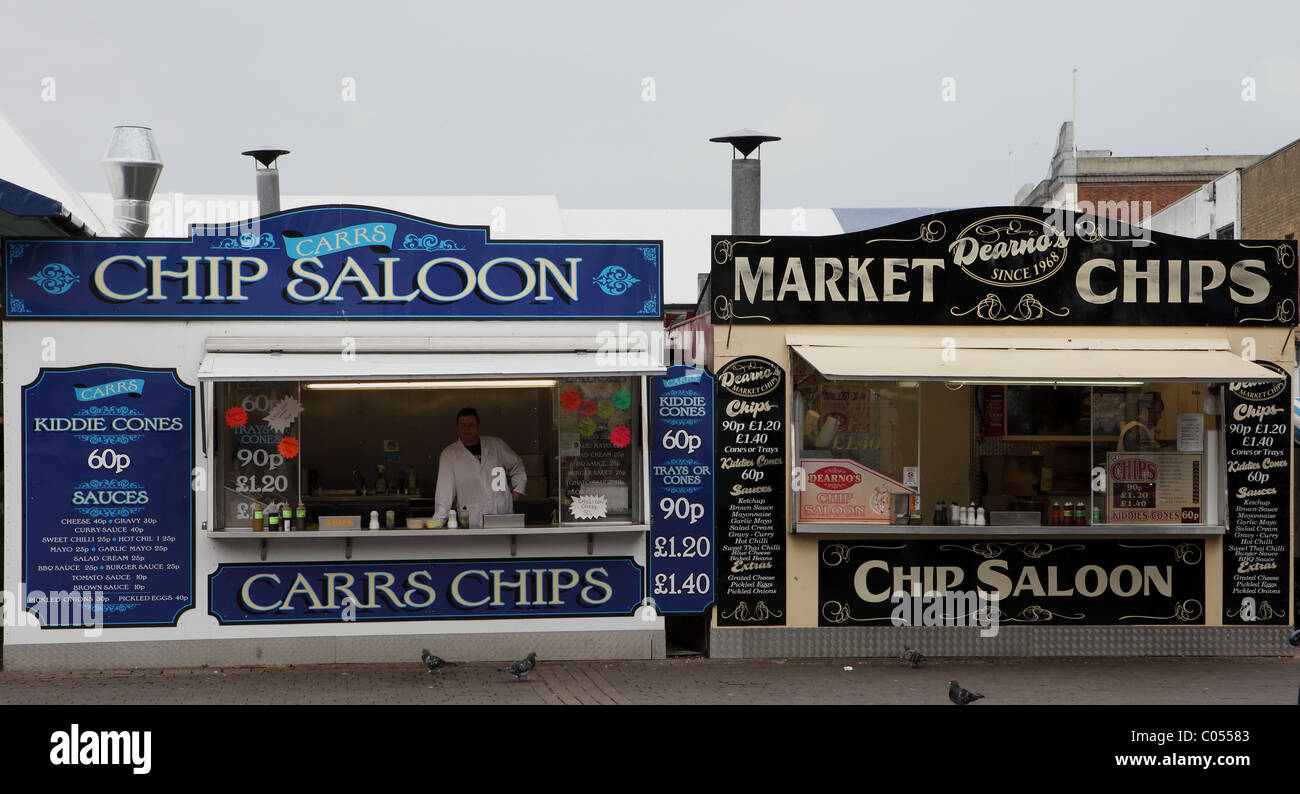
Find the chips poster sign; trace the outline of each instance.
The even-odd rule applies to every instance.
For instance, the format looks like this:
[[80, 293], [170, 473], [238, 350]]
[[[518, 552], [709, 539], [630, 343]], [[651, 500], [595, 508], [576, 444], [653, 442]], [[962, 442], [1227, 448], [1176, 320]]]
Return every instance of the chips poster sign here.
[[848, 459], [804, 460], [802, 464], [805, 474], [805, 487], [799, 503], [799, 522], [834, 522], [891, 523], [894, 519], [893, 496], [897, 494], [915, 494], [914, 490]]
[[1203, 467], [1201, 453], [1175, 453], [1141, 452], [1139, 453], [1107, 453], [1107, 474], [1110, 485], [1108, 522], [1115, 524], [1200, 524], [1203, 518]]

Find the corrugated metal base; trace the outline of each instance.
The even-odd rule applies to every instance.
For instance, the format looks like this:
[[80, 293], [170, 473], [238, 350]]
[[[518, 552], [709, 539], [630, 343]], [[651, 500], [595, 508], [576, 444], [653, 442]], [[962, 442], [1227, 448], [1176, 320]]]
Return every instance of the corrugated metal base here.
[[154, 668], [269, 666], [346, 663], [379, 663], [418, 662], [423, 647], [446, 659], [461, 661], [514, 661], [534, 649], [540, 658], [552, 660], [665, 659], [666, 645], [663, 630], [623, 631], [532, 632], [476, 634], [379, 635], [375, 636], [126, 642], [67, 643], [5, 646], [3, 659], [6, 670], [65, 670]]
[[1045, 657], [1128, 656], [1291, 656], [1295, 652], [1288, 642], [1291, 627], [1190, 627], [1168, 626], [1132, 627], [1044, 627], [1004, 626], [995, 637], [981, 637], [978, 628], [908, 627], [710, 629], [710, 656], [717, 658], [793, 658], [892, 657], [901, 654], [904, 644], [919, 648], [929, 657]]

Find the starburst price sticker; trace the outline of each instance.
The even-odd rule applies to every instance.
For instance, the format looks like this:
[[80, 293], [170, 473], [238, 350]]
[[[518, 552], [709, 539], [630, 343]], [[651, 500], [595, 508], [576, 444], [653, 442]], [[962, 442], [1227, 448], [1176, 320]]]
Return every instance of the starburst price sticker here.
[[301, 413], [301, 405], [297, 399], [291, 396], [287, 396], [273, 405], [269, 410], [264, 422], [274, 430], [281, 433], [286, 432]]
[[607, 498], [603, 495], [579, 495], [571, 498], [570, 511], [575, 519], [599, 519], [607, 516]]
[[295, 437], [283, 437], [278, 444], [278, 450], [285, 459], [291, 459], [296, 457], [299, 453], [300, 443]]

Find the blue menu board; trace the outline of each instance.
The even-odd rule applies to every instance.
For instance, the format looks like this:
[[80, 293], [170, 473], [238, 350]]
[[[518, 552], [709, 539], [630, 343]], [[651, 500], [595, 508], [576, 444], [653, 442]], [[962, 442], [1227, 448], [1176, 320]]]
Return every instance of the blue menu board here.
[[25, 603], [45, 628], [84, 627], [92, 622], [107, 627], [174, 625], [182, 612], [194, 605], [193, 388], [181, 382], [174, 371], [117, 365], [98, 365], [66, 369], [42, 369], [36, 380], [23, 388], [23, 579], [26, 588]]
[[714, 568], [713, 420], [714, 380], [705, 370], [682, 366], [669, 367], [666, 375], [651, 379], [651, 406], [652, 426], [650, 455], [651, 475], [650, 486], [652, 519], [648, 552], [651, 596], [659, 613], [702, 613], [714, 602], [713, 572]]

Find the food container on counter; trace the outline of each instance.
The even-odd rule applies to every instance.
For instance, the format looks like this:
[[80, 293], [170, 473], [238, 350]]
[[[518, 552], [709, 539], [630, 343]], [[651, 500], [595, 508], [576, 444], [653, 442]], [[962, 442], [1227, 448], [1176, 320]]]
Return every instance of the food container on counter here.
[[425, 519], [421, 518], [406, 518], [406, 525], [407, 529], [420, 529], [425, 527]]

